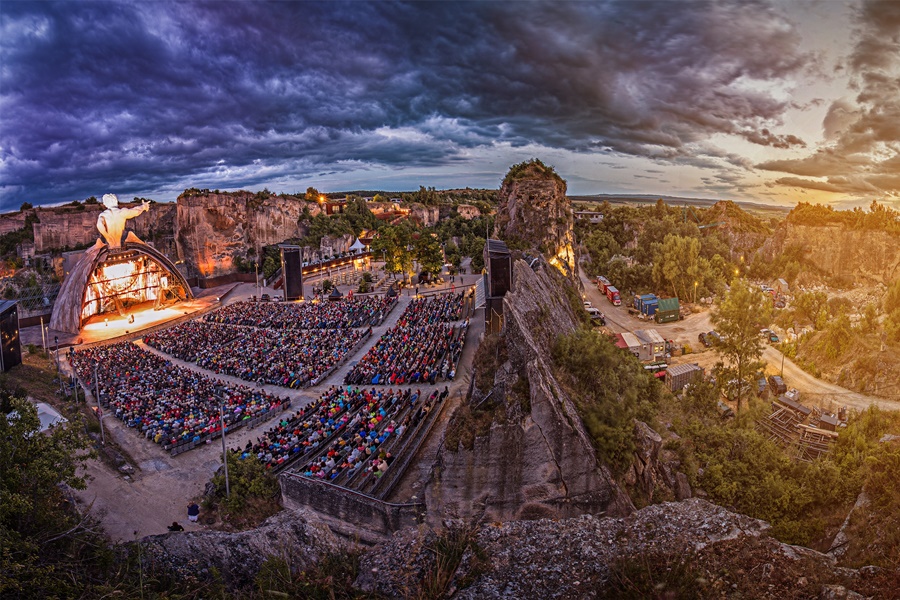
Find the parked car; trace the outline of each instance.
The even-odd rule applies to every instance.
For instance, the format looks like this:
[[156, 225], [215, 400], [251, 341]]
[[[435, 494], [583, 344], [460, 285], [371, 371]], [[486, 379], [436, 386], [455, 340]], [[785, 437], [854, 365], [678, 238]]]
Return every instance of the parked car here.
[[780, 340], [776, 333], [770, 331], [768, 335], [768, 340], [772, 343], [778, 343]]
[[786, 393], [787, 389], [786, 385], [781, 377], [772, 375], [767, 378], [768, 383], [771, 391], [774, 395], [780, 395]]
[[699, 342], [703, 344], [706, 348], [710, 345], [707, 340], [707, 335], [705, 332], [701, 332], [698, 337]]
[[592, 307], [585, 308], [593, 322], [601, 325], [605, 325], [606, 323], [604, 314], [596, 308]]
[[716, 331], [711, 331], [706, 334], [707, 345], [710, 346], [716, 345], [717, 343], [721, 342], [722, 338]]

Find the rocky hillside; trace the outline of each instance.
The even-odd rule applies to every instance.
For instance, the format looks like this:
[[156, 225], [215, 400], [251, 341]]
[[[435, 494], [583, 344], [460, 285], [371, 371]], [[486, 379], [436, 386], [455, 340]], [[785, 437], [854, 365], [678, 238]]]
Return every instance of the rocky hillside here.
[[[768, 536], [768, 524], [737, 514], [702, 500], [694, 499], [682, 502], [653, 505], [624, 518], [585, 516], [562, 520], [544, 520], [485, 524], [468, 530], [457, 536], [459, 561], [448, 575], [448, 597], [463, 599], [521, 598], [781, 598], [898, 598], [898, 572], [869, 568], [856, 570], [836, 567], [833, 558], [808, 549], [786, 545]], [[363, 591], [380, 593], [392, 598], [417, 597], [441, 568], [440, 561], [448, 555], [434, 535], [410, 530], [397, 534], [389, 543], [373, 548], [362, 556], [357, 586]]]
[[[435, 524], [447, 519], [502, 521], [511, 519], [558, 518], [587, 514], [625, 515], [635, 509], [629, 496], [616, 481], [609, 467], [601, 462], [578, 408], [580, 399], [571, 396], [570, 388], [558, 380], [551, 351], [559, 336], [574, 333], [584, 318], [580, 287], [573, 282], [567, 261], [573, 237], [571, 207], [565, 197], [565, 183], [550, 169], [535, 161], [514, 166], [502, 185], [496, 232], [513, 247], [548, 251], [547, 259], [531, 267], [523, 259], [513, 262], [513, 288], [503, 300], [504, 327], [501, 333], [486, 339], [476, 355], [474, 367], [476, 384], [467, 403], [454, 414], [425, 494], [430, 518]], [[661, 437], [642, 422], [634, 427], [637, 452], [626, 477], [628, 484], [640, 489], [644, 498], [659, 498], [661, 488], [668, 488], [663, 497], [690, 496], [686, 481], [660, 462]]]
[[502, 183], [499, 194], [499, 204], [495, 224], [494, 236], [505, 241], [510, 248], [542, 254], [554, 266], [562, 271], [577, 287], [581, 285], [575, 269], [577, 262], [574, 239], [574, 215], [571, 202], [566, 195], [566, 183], [553, 169], [535, 159], [512, 167]]
[[283, 510], [253, 530], [236, 533], [227, 533], [214, 531], [188, 532], [150, 536], [141, 540], [143, 558], [154, 570], [165, 571], [185, 578], [210, 579], [213, 571], [220, 573], [228, 589], [241, 589], [251, 585], [263, 562], [270, 557], [285, 559], [298, 570], [306, 569], [322, 560], [325, 556], [343, 551], [343, 547], [326, 526], [320, 524], [307, 513]]
[[[621, 515], [629, 513], [634, 507], [605, 466], [598, 463], [593, 446], [572, 400], [554, 376], [550, 352], [557, 335], [573, 331], [579, 322], [575, 310], [581, 311], [581, 299], [560, 273], [545, 265], [533, 271], [523, 260], [514, 262], [514, 288], [505, 298], [503, 307], [505, 324], [496, 354], [507, 357], [495, 364], [476, 361], [475, 369], [489, 369], [493, 376], [487, 389], [477, 390], [452, 421], [425, 496], [430, 516], [436, 523], [446, 518], [479, 519], [498, 521], [523, 518], [566, 517], [588, 512]], [[461, 441], [458, 430], [471, 436]], [[480, 430], [472, 421], [482, 421]]]
[[856, 229], [834, 224], [818, 225], [796, 224], [784, 222], [767, 241], [763, 247], [764, 258], [770, 260], [792, 248], [800, 248], [804, 261], [829, 279], [849, 284], [888, 284], [900, 278], [900, 234], [887, 231]]
[[235, 257], [245, 258], [246, 248], [255, 248], [258, 257], [263, 246], [280, 242], [293, 237], [300, 237], [305, 233], [298, 222], [306, 209], [312, 217], [322, 212], [317, 203], [291, 196], [265, 196], [248, 192], [230, 193], [218, 193], [183, 194], [178, 198], [177, 209], [176, 240], [179, 256], [196, 267], [200, 277], [212, 277], [232, 272]]

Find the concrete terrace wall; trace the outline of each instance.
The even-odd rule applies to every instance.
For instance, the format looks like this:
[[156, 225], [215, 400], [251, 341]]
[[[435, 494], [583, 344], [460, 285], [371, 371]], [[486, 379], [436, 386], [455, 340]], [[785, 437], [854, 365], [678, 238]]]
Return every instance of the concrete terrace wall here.
[[[311, 509], [322, 515], [329, 517], [330, 525], [340, 534], [352, 537], [358, 536], [365, 541], [376, 542], [386, 538], [403, 528], [416, 526], [424, 522], [426, 509], [424, 503], [396, 504], [389, 503], [319, 480], [310, 479], [293, 473], [284, 473], [279, 477], [282, 491], [283, 507], [290, 509]], [[370, 532], [373, 536], [367, 536], [363, 532]]]

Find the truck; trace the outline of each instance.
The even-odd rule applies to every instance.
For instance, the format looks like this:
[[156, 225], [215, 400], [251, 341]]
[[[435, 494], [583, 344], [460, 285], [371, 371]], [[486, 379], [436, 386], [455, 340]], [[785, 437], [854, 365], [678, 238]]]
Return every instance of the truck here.
[[607, 294], [607, 289], [611, 284], [609, 280], [606, 277], [600, 276], [597, 279], [597, 284], [598, 288], [603, 294]]
[[614, 286], [610, 285], [606, 287], [606, 295], [609, 301], [615, 306], [621, 306], [621, 301], [619, 292]]

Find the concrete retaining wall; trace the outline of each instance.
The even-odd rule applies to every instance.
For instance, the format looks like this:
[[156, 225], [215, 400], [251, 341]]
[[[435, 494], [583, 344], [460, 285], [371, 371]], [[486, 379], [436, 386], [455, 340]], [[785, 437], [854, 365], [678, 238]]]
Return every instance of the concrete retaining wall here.
[[424, 503], [397, 504], [387, 503], [353, 491], [319, 480], [303, 477], [294, 473], [284, 473], [279, 477], [282, 491], [283, 507], [290, 509], [311, 509], [330, 518], [330, 525], [340, 534], [350, 536], [358, 536], [361, 529], [372, 533], [377, 538], [386, 538], [402, 528], [416, 526], [424, 522], [425, 510]]

